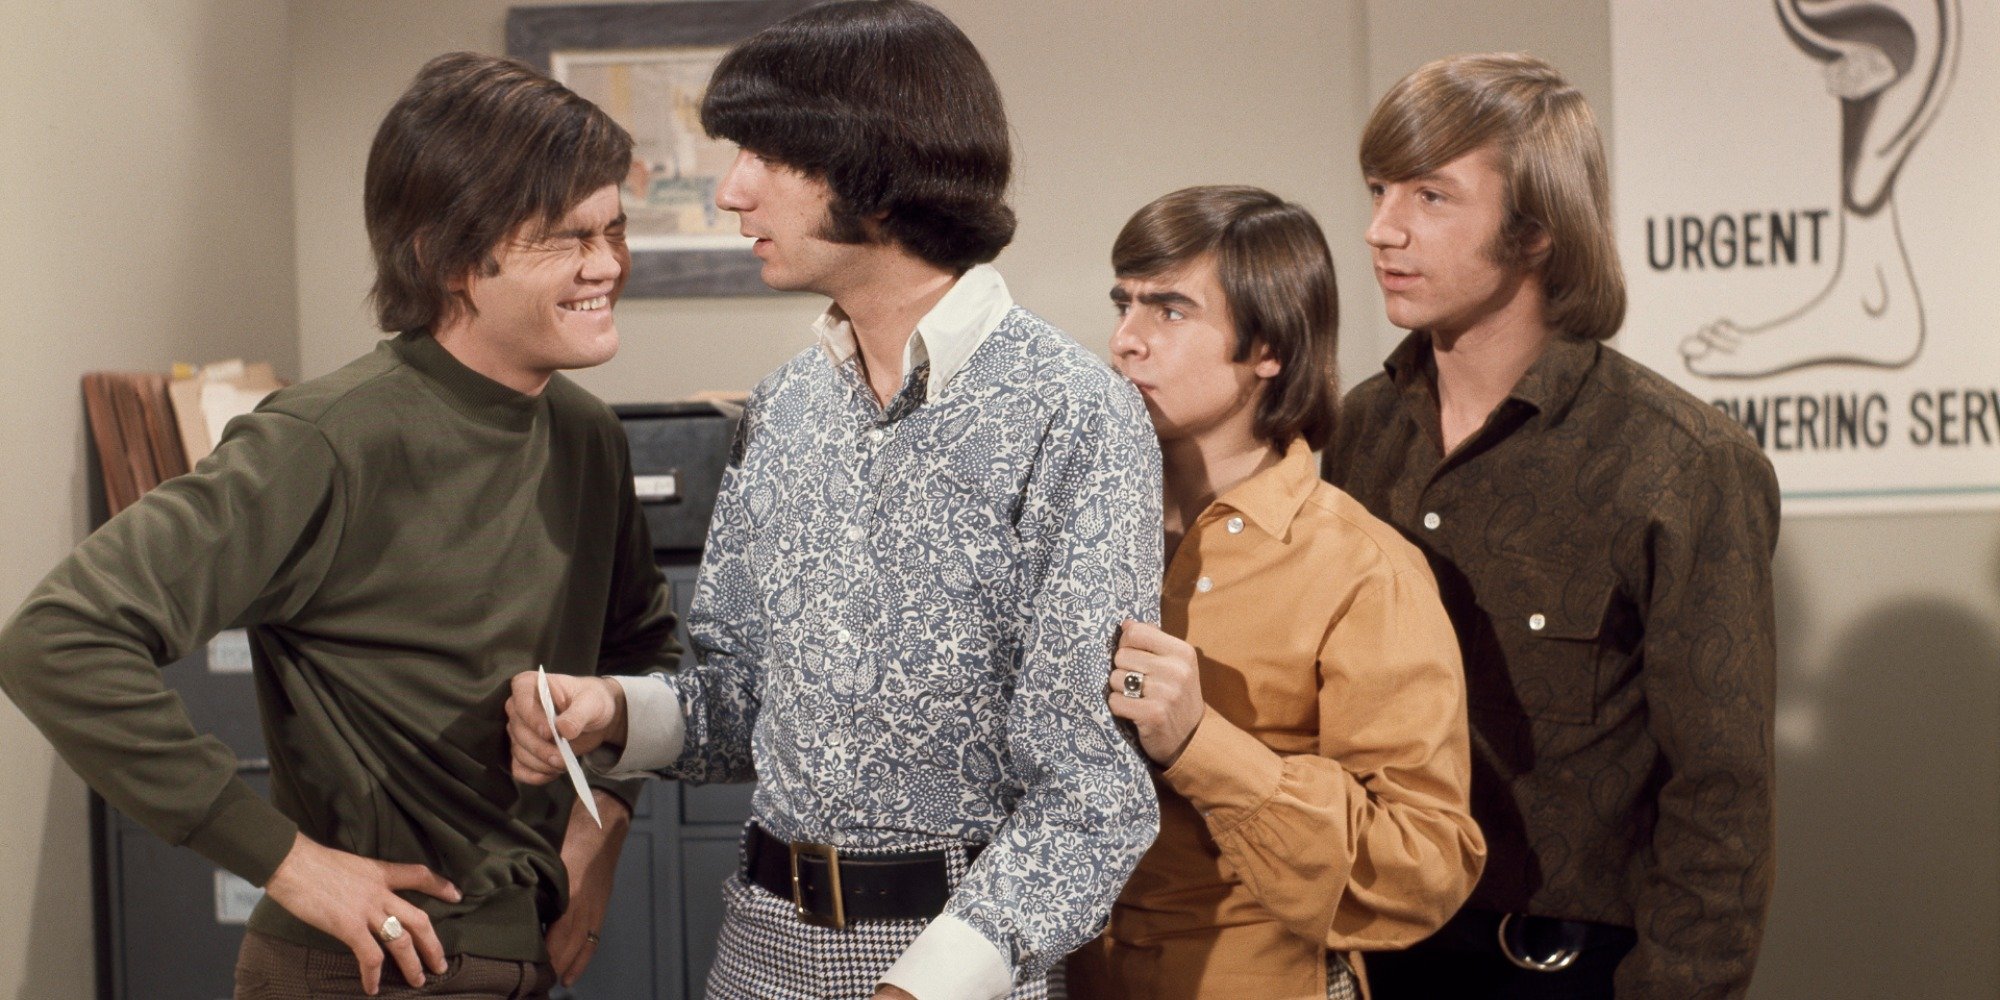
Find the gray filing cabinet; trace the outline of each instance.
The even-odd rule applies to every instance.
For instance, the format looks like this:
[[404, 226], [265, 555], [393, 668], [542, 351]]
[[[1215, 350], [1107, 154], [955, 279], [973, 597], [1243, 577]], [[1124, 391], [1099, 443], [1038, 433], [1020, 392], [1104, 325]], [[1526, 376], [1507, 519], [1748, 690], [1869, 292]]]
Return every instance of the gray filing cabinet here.
[[[662, 781], [650, 783], [638, 802], [597, 957], [576, 987], [555, 995], [583, 1000], [690, 1000], [700, 996], [720, 922], [720, 885], [735, 870], [740, 827], [748, 815], [751, 786], [688, 786]], [[170, 847], [93, 795], [92, 814], [99, 995], [102, 1000], [226, 1000], [232, 992], [234, 962], [248, 912], [260, 893], [187, 849]], [[729, 415], [706, 404], [618, 407], [632, 445], [635, 472], [653, 493], [644, 503], [659, 562], [672, 585], [683, 620], [693, 591], [701, 544], [735, 423]], [[197, 728], [223, 738], [243, 761], [244, 777], [261, 792], [267, 791], [267, 769], [249, 670], [247, 642], [226, 633], [208, 647], [166, 668], [163, 675], [183, 700]]]

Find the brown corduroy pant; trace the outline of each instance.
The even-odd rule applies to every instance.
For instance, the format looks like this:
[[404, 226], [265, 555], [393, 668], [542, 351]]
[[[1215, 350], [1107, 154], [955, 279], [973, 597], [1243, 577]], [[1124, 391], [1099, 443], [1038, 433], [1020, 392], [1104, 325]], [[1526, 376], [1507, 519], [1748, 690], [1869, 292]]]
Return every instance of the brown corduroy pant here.
[[[362, 989], [357, 962], [351, 953], [308, 948], [252, 931], [246, 935], [235, 970], [235, 1000], [369, 1000]], [[546, 1000], [557, 979], [548, 963], [510, 961], [472, 956], [451, 956], [445, 974], [428, 976], [424, 988], [409, 987], [392, 961], [384, 966], [379, 991], [372, 1000], [414, 1000], [418, 998], [445, 998], [449, 1000]]]

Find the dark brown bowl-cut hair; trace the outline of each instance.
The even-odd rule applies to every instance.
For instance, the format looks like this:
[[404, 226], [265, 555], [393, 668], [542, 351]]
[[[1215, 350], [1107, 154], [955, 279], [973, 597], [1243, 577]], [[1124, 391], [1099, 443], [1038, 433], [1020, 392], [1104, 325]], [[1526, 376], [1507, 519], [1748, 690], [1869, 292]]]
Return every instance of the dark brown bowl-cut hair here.
[[851, 0], [812, 7], [760, 31], [728, 53], [714, 72], [700, 110], [706, 132], [826, 183], [831, 192], [827, 238], [846, 243], [892, 242], [935, 266], [959, 271], [990, 261], [1012, 240], [1016, 217], [1005, 201], [1011, 168], [1010, 136], [999, 91], [983, 59], [967, 37], [942, 13], [916, 0]]
[[475, 53], [458, 51], [428, 61], [384, 119], [375, 136], [365, 174], [364, 213], [377, 273], [370, 297], [383, 331], [432, 331], [472, 309], [471, 303], [448, 288], [452, 281], [472, 273], [497, 274], [496, 248], [524, 223], [553, 224], [597, 190], [621, 182], [632, 163], [632, 141], [628, 133], [599, 108], [558, 83], [517, 62]]
[[1212, 257], [1236, 335], [1234, 362], [1250, 361], [1260, 344], [1281, 364], [1280, 372], [1265, 384], [1252, 424], [1258, 438], [1284, 448], [1296, 435], [1317, 451], [1332, 438], [1338, 409], [1337, 366], [1338, 299], [1333, 262], [1320, 226], [1307, 210], [1260, 188], [1241, 186], [1199, 186], [1174, 191], [1141, 208], [1124, 226], [1112, 246], [1112, 267], [1119, 278], [1157, 278], [1180, 271], [1206, 256]]
[[1501, 263], [1540, 269], [1547, 322], [1562, 335], [1577, 339], [1607, 339], [1618, 331], [1625, 315], [1626, 293], [1611, 221], [1606, 162], [1598, 125], [1583, 96], [1544, 60], [1515, 53], [1459, 54], [1426, 64], [1396, 84], [1379, 102], [1363, 132], [1359, 160], [1365, 176], [1388, 183], [1416, 178], [1476, 150], [1493, 149], [1506, 186], [1506, 220], [1497, 249]]

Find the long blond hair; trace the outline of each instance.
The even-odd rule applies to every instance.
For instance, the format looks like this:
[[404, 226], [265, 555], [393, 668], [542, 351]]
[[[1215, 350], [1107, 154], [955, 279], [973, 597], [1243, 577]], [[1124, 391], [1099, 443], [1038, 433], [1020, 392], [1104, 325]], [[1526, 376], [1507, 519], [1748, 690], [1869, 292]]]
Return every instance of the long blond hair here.
[[1363, 133], [1359, 159], [1365, 176], [1390, 183], [1418, 177], [1476, 150], [1493, 149], [1506, 186], [1506, 219], [1497, 248], [1501, 263], [1536, 268], [1542, 278], [1547, 322], [1563, 335], [1579, 339], [1606, 339], [1617, 332], [1625, 316], [1626, 292], [1612, 229], [1606, 162], [1599, 128], [1583, 96], [1544, 60], [1518, 53], [1459, 54], [1429, 63], [1399, 81], [1378, 103]]

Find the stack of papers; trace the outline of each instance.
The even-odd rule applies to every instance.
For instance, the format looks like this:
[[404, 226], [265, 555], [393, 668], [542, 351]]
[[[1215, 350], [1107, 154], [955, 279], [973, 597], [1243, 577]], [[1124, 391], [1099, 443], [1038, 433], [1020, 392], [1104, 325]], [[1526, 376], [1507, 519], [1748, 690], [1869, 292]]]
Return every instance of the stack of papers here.
[[115, 515], [159, 483], [184, 473], [212, 451], [227, 420], [253, 409], [266, 395], [283, 385], [268, 365], [228, 361], [195, 368], [177, 365], [174, 377], [159, 373], [93, 372], [82, 377], [87, 417], [100, 470], [109, 515]]
[[115, 515], [158, 483], [188, 471], [187, 459], [179, 438], [167, 390], [167, 377], [163, 374], [98, 372], [83, 375], [82, 385], [91, 432], [100, 466], [109, 513]]

